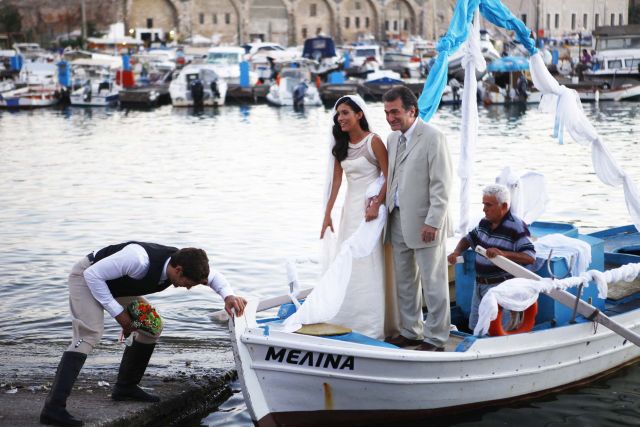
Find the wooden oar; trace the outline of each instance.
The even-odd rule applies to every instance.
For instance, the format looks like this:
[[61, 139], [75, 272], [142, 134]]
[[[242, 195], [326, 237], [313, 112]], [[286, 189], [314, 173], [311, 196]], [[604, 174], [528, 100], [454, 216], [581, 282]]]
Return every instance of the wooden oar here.
[[[288, 294], [287, 294], [277, 296], [264, 299], [259, 302], [256, 312], [264, 311], [281, 305], [292, 301]], [[212, 319], [218, 321], [224, 321], [228, 320], [228, 315], [224, 309], [218, 311], [211, 314]], [[310, 288], [300, 291], [297, 297], [299, 299], [305, 298], [314, 288]]]
[[[582, 300], [578, 300], [577, 311], [579, 313], [587, 319], [601, 324], [634, 344], [640, 347], [640, 335], [634, 332], [608, 317], [598, 309]], [[475, 251], [488, 259], [496, 265], [515, 277], [541, 281], [542, 277], [518, 264], [502, 256], [497, 256], [493, 258], [486, 257], [486, 249], [480, 246], [476, 246]], [[576, 296], [564, 290], [558, 289], [554, 289], [544, 294], [562, 304], [573, 309], [576, 304]]]

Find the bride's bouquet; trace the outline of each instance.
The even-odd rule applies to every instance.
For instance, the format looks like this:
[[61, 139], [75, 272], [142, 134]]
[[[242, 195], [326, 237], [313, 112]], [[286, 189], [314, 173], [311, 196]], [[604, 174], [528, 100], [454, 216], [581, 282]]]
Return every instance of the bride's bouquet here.
[[161, 333], [163, 326], [162, 319], [154, 307], [147, 303], [137, 300], [129, 304], [128, 311], [133, 321], [133, 324], [138, 331], [151, 336], [156, 337]]

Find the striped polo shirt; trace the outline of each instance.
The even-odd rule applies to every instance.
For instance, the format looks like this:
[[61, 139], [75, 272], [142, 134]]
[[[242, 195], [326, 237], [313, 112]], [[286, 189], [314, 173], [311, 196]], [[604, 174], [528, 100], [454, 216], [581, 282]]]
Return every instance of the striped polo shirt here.
[[[492, 247], [504, 251], [517, 252], [521, 252], [529, 255], [535, 259], [535, 249], [529, 237], [530, 233], [526, 224], [519, 218], [512, 216], [510, 209], [505, 215], [498, 227], [494, 230], [491, 229], [491, 223], [486, 219], [482, 219], [477, 227], [467, 234], [465, 238], [472, 247], [479, 245], [487, 249]], [[512, 278], [512, 276], [493, 264], [490, 260], [482, 256], [476, 255], [475, 262], [476, 276], [489, 279], [500, 278]]]

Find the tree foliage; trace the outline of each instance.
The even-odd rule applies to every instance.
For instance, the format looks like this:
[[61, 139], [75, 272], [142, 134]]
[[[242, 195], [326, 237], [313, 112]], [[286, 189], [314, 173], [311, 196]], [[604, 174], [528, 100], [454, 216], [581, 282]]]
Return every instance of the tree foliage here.
[[0, 7], [0, 32], [4, 32], [15, 33], [20, 32], [22, 28], [21, 17], [17, 8], [13, 5], [8, 4]]

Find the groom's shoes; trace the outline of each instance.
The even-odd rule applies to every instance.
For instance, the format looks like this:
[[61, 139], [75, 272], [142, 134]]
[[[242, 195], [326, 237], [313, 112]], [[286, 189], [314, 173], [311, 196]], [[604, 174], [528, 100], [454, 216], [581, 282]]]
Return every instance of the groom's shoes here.
[[423, 344], [423, 340], [417, 340], [409, 339], [401, 335], [395, 337], [386, 337], [385, 342], [402, 348], [409, 347], [414, 347]]

